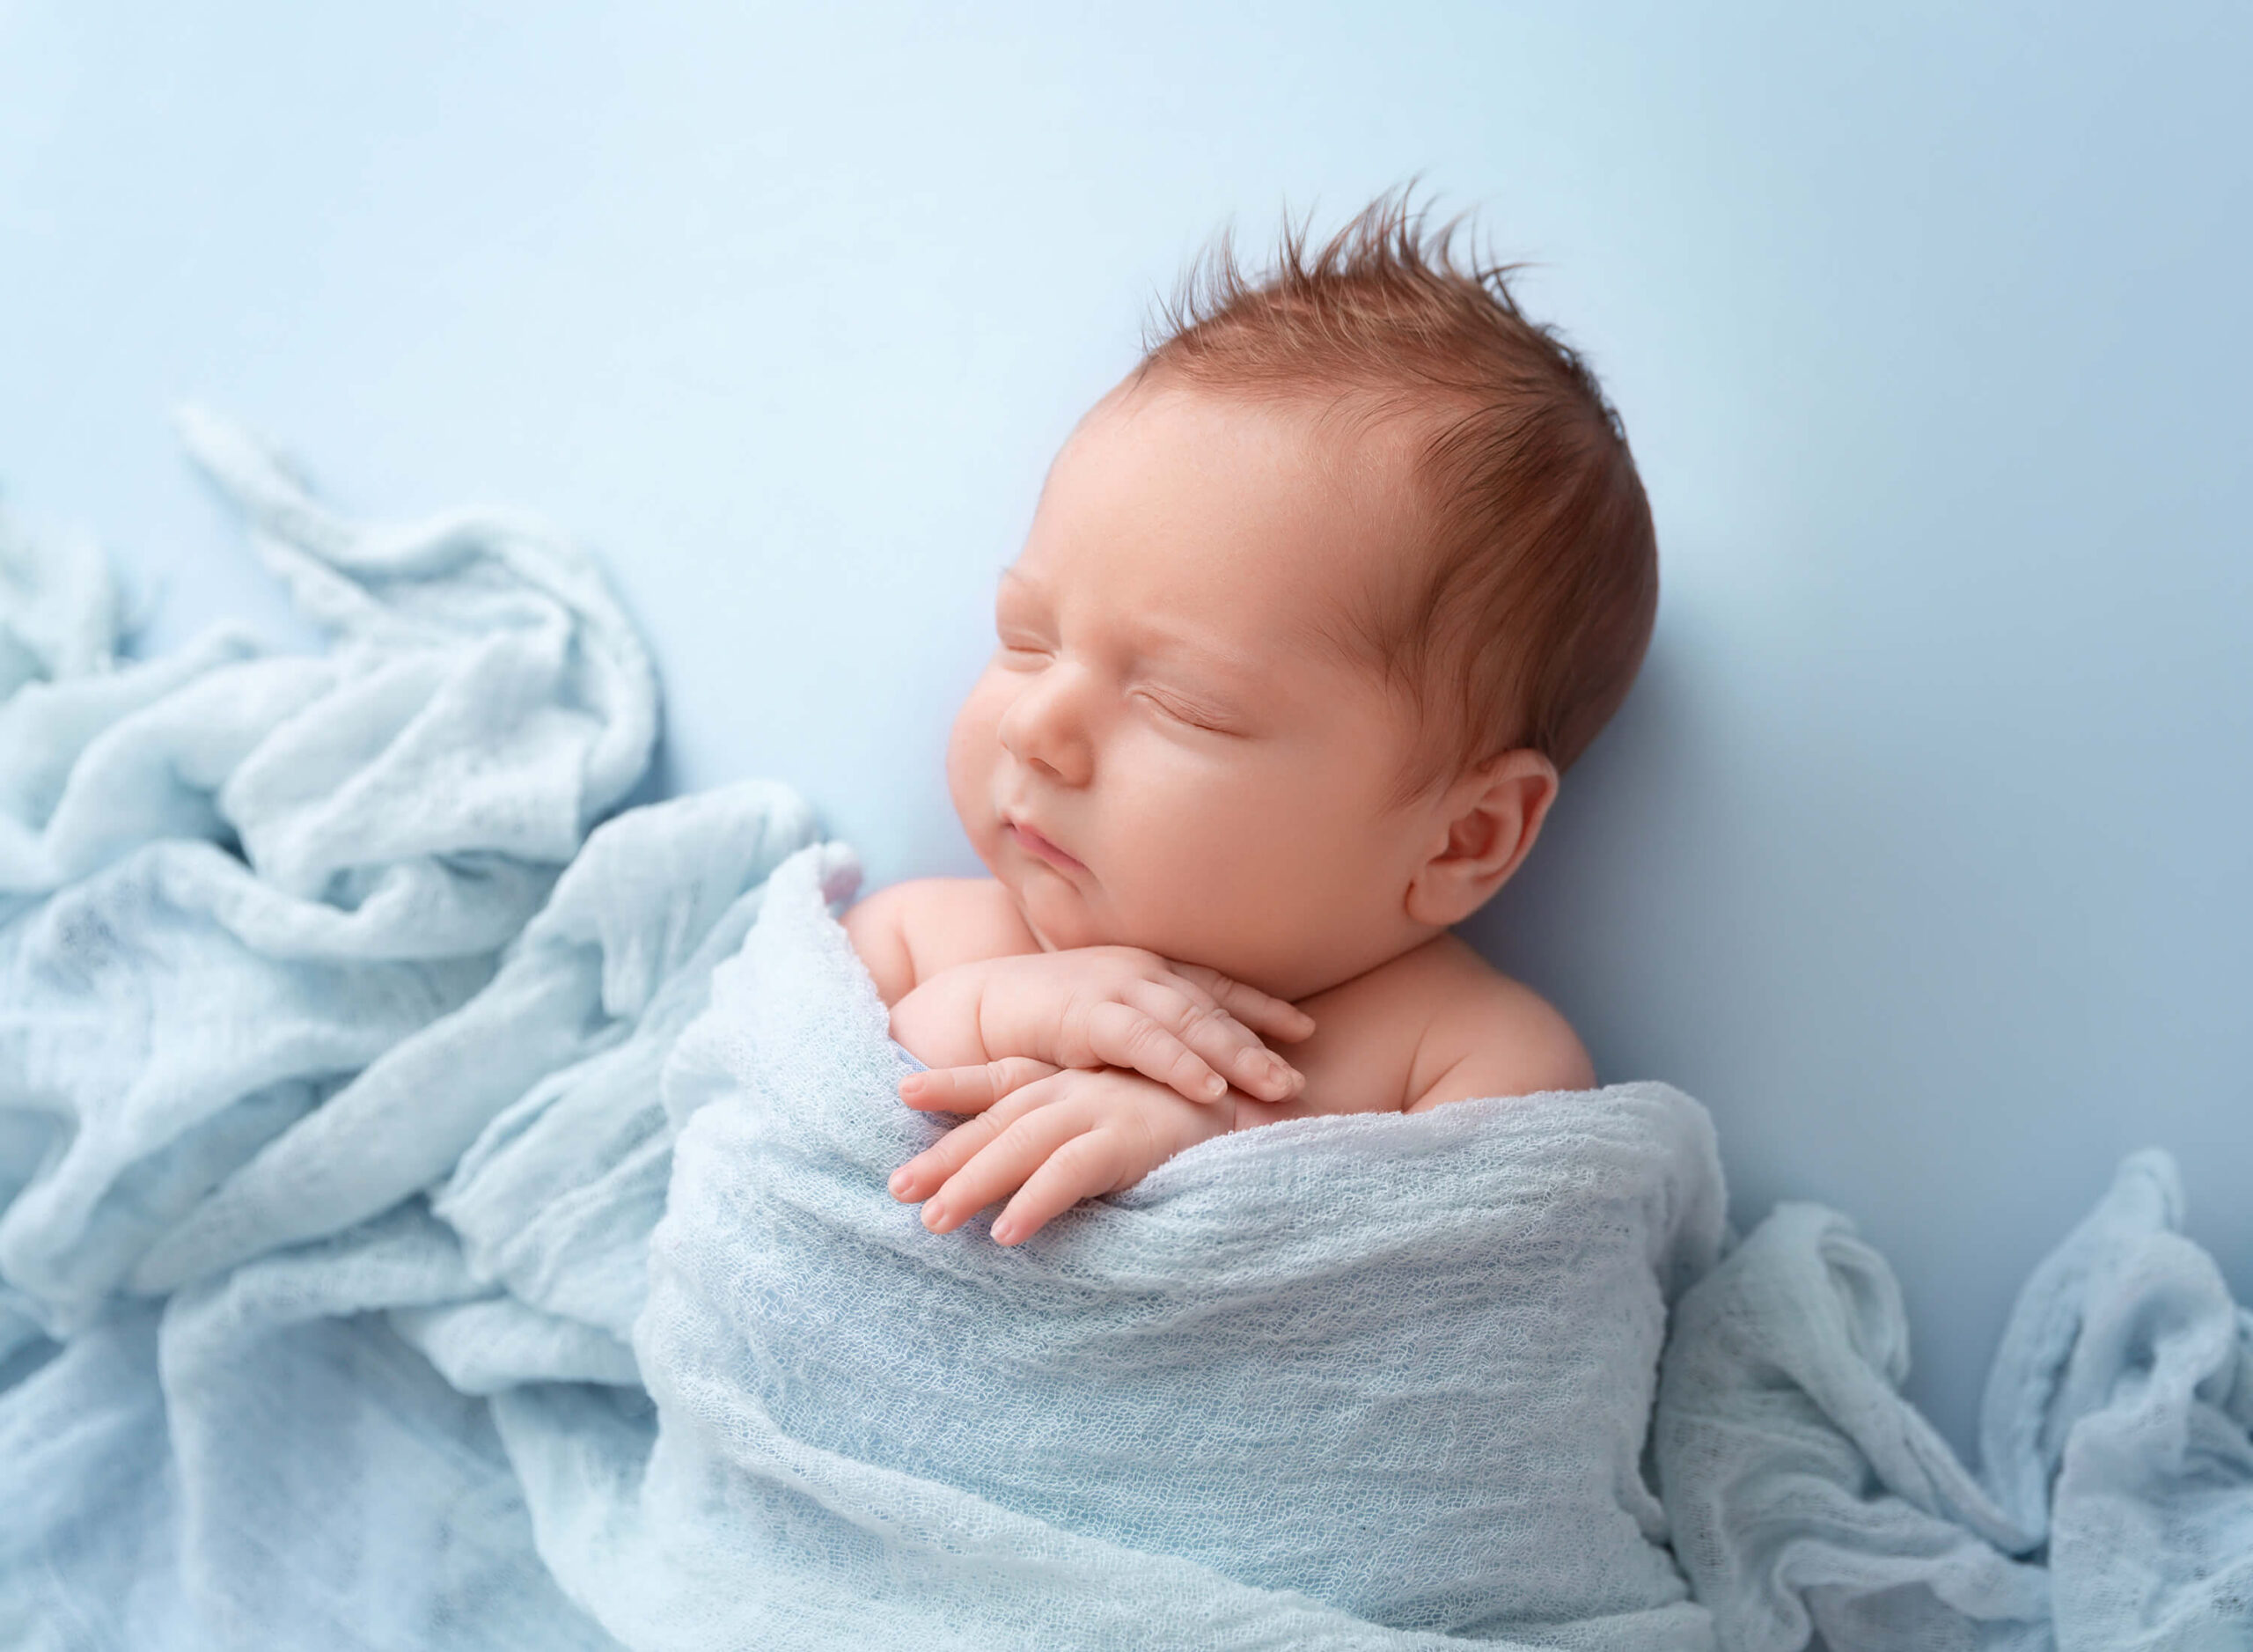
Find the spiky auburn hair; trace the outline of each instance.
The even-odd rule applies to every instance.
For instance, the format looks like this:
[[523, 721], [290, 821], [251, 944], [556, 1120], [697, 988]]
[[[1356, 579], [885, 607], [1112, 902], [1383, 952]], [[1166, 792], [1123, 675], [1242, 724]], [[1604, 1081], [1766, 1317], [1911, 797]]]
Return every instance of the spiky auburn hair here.
[[1508, 284], [1515, 267], [1466, 261], [1457, 253], [1464, 219], [1436, 225], [1405, 189], [1383, 195], [1312, 252], [1304, 223], [1286, 225], [1270, 266], [1247, 273], [1224, 231], [1191, 268], [1149, 338], [1138, 377], [1283, 400], [1310, 399], [1321, 410], [1369, 425], [1408, 422], [1415, 488], [1427, 508], [1434, 540], [1425, 563], [1348, 619], [1349, 639], [1410, 696], [1425, 732], [1408, 760], [1403, 790], [1413, 793], [1522, 746], [1541, 751], [1562, 771], [1577, 759], [1627, 695], [1655, 625], [1659, 579], [1652, 516], [1619, 420], [1584, 360], [1552, 329], [1524, 316]]

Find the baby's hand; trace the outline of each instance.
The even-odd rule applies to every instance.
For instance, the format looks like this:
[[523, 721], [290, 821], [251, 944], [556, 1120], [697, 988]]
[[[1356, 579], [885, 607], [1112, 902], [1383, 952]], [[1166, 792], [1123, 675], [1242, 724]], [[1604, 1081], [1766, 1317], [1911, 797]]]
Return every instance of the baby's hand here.
[[1193, 1143], [1225, 1133], [1235, 1126], [1233, 1097], [1216, 1105], [1193, 1103], [1137, 1072], [1066, 1068], [1018, 1087], [976, 1118], [968, 1120], [892, 1174], [889, 1189], [902, 1202], [924, 1201], [922, 1222], [933, 1233], [946, 1233], [1004, 1197], [1009, 1201], [991, 1229], [994, 1239], [1005, 1246], [1020, 1243], [1077, 1201], [1132, 1186], [1164, 1160]]
[[1141, 1073], [1194, 1102], [1216, 1102], [1231, 1084], [1263, 1101], [1287, 1101], [1303, 1089], [1303, 1076], [1271, 1053], [1260, 1036], [1290, 1043], [1310, 1036], [1314, 1022], [1296, 1007], [1200, 966], [1171, 963], [1140, 948], [1105, 946], [992, 958], [944, 971], [902, 997], [892, 1010], [892, 1035], [934, 1069], [901, 1081], [901, 1098], [920, 1110], [976, 1112], [1057, 1068], [1120, 1068]]

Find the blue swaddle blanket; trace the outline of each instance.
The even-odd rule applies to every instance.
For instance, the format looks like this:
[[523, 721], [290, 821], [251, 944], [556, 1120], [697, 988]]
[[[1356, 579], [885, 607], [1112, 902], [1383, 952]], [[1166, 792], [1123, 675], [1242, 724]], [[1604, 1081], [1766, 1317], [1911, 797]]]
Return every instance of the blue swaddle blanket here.
[[[1669, 1295], [1712, 1264], [1721, 1237], [1720, 1178], [1704, 1111], [1663, 1085], [1278, 1125], [1205, 1144], [1009, 1251], [972, 1233], [935, 1237], [884, 1191], [884, 1177], [944, 1127], [898, 1105], [894, 1085], [912, 1064], [888, 1039], [886, 1012], [824, 902], [818, 849], [776, 871], [745, 947], [713, 975], [709, 1009], [680, 1039], [664, 1076], [665, 1108], [682, 1125], [634, 1347], [660, 1420], [645, 1480], [622, 1463], [600, 1478], [634, 1488], [557, 1574], [629, 1644], [794, 1645], [913, 1635], [924, 1644], [1426, 1645], [1449, 1634], [1626, 1648], [1710, 1646], [1706, 1624], [1662, 1546], [1663, 1516], [1639, 1468]], [[519, 1463], [581, 1457], [576, 1409], [532, 1396], [501, 1406], [502, 1433]], [[536, 1524], [554, 1469], [526, 1471]]]
[[1891, 1275], [1835, 1213], [1788, 1205], [1726, 1253], [1710, 1121], [1662, 1084], [1274, 1126], [1204, 1144], [1015, 1249], [926, 1232], [883, 1178], [941, 1127], [892, 1095], [907, 1061], [831, 912], [854, 870], [787, 788], [752, 782], [620, 813], [655, 738], [655, 678], [628, 623], [583, 556], [526, 524], [462, 517], [388, 531], [345, 523], [230, 426], [191, 416], [190, 450], [248, 513], [267, 560], [334, 642], [321, 657], [277, 657], [224, 631], [163, 660], [115, 664], [116, 599], [96, 556], [0, 539], [0, 1648], [415, 1647], [1061, 1646], [1736, 1648], [2213, 1648], [2253, 1643], [2253, 1325], [2186, 1240], [2171, 1165], [2145, 1154], [2026, 1286], [1995, 1364], [1974, 1475], [1899, 1397], [1907, 1347]]

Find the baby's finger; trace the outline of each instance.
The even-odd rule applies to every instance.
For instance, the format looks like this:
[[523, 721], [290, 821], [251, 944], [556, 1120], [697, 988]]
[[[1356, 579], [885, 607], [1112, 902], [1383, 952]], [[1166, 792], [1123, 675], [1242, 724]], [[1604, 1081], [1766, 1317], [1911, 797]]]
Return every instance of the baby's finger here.
[[891, 1193], [905, 1203], [925, 1199], [1019, 1119], [1056, 1096], [1055, 1086], [1046, 1081], [1038, 1081], [1011, 1094], [983, 1113], [951, 1129], [937, 1142], [894, 1171], [887, 1184]]
[[[1212, 1067], [1259, 1100], [1286, 1101], [1303, 1089], [1303, 1077], [1266, 1046], [1256, 1035], [1214, 1001], [1193, 995], [1195, 989], [1185, 982], [1179, 988], [1162, 982], [1141, 982], [1130, 990], [1129, 998]], [[1209, 1091], [1193, 1099], [1216, 1099]]]
[[1233, 1017], [1264, 1036], [1295, 1043], [1310, 1036], [1316, 1026], [1312, 1017], [1296, 1006], [1201, 966], [1173, 963], [1169, 966], [1172, 972], [1201, 988]]
[[965, 1114], [980, 1112], [1016, 1090], [1060, 1071], [1055, 1066], [1028, 1057], [1007, 1057], [978, 1066], [929, 1069], [906, 1076], [899, 1083], [899, 1092], [903, 1103], [913, 1109]]
[[1031, 1172], [993, 1225], [992, 1235], [998, 1245], [1013, 1245], [1030, 1237], [1048, 1222], [1085, 1198], [1097, 1196], [1117, 1186], [1127, 1170], [1126, 1146], [1115, 1130], [1096, 1128], [1068, 1140]]
[[901, 1202], [915, 1202], [927, 1197], [985, 1147], [998, 1137], [1004, 1127], [988, 1113], [956, 1127], [936, 1142], [895, 1170], [888, 1180], [888, 1190]]
[[1088, 1127], [1088, 1120], [1079, 1109], [1042, 1108], [1021, 1120], [997, 1140], [980, 1151], [924, 1203], [923, 1225], [935, 1233], [946, 1233], [1016, 1191], [1053, 1152]]
[[1176, 1090], [1187, 1099], [1201, 1103], [1214, 1103], [1227, 1092], [1227, 1080], [1141, 1003], [1113, 1000], [1099, 1002], [1087, 1016], [1085, 1038], [1095, 1060], [1107, 1066], [1130, 1068]]

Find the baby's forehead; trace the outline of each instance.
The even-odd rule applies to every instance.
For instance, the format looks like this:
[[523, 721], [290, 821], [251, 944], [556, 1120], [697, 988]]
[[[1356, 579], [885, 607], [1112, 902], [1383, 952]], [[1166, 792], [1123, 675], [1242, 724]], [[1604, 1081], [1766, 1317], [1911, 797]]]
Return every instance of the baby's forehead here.
[[1137, 651], [1190, 659], [1247, 676], [1286, 672], [1302, 679], [1350, 664], [1358, 680], [1376, 664], [1371, 640], [1401, 597], [1401, 580], [1427, 555], [1397, 440], [1384, 445], [1361, 425], [1292, 403], [1147, 391], [1108, 399], [1084, 420], [1053, 466], [1023, 552], [1002, 584], [1004, 609], [1047, 608], [1086, 634], [1100, 631]]
[[1426, 422], [1366, 395], [1271, 393], [1130, 379], [1091, 408], [1059, 452], [1044, 486], [1028, 553], [1083, 540], [1112, 546], [1156, 566], [1171, 584], [1198, 589], [1259, 581], [1303, 598], [1360, 598], [1421, 562], [1432, 535], [1418, 460], [1429, 430]]

